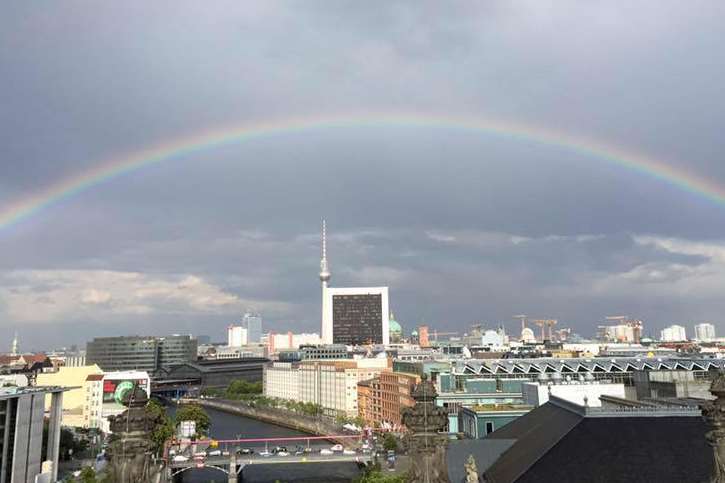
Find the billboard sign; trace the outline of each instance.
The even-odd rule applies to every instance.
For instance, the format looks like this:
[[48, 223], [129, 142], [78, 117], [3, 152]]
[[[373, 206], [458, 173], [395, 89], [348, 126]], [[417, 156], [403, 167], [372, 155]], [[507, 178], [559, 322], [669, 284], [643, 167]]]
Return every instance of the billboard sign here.
[[148, 393], [147, 389], [148, 385], [148, 380], [144, 379], [104, 379], [103, 384], [102, 401], [104, 413], [126, 410], [122, 403], [124, 396], [132, 390], [136, 383], [141, 388]]

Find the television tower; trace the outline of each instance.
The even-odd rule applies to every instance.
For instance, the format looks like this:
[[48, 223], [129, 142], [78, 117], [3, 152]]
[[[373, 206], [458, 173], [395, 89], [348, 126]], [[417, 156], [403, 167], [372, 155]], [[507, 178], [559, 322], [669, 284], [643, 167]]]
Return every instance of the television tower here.
[[321, 282], [322, 296], [322, 303], [321, 307], [322, 311], [321, 316], [321, 335], [323, 342], [324, 342], [332, 338], [331, 328], [331, 324], [326, 323], [327, 311], [326, 293], [331, 275], [328, 264], [326, 253], [326, 222], [323, 218], [322, 223], [322, 254], [320, 264], [320, 270], [319, 277]]
[[11, 351], [12, 356], [18, 355], [18, 349], [19, 351], [18, 342], [18, 336], [17, 331], [15, 331], [14, 338], [12, 342]]

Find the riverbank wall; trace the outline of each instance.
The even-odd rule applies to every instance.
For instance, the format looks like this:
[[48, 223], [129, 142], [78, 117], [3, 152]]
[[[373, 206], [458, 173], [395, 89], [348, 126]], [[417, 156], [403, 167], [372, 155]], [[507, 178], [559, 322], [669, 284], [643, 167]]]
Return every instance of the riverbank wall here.
[[245, 402], [216, 399], [181, 399], [178, 404], [191, 403], [229, 413], [292, 429], [314, 435], [345, 434], [342, 426], [327, 419], [321, 419], [277, 408], [251, 406]]

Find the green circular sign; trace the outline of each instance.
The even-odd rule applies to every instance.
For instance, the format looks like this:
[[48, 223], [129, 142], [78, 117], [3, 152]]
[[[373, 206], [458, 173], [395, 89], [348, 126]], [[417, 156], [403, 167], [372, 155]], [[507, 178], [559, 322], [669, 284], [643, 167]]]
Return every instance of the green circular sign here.
[[132, 391], [134, 386], [133, 382], [129, 381], [123, 381], [118, 384], [115, 390], [114, 394], [114, 398], [115, 402], [122, 405], [123, 403], [123, 399], [127, 392]]

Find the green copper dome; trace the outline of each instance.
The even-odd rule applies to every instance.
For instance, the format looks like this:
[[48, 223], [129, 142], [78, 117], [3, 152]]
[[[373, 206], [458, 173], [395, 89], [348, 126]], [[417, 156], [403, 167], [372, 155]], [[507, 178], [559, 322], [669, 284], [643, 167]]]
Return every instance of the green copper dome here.
[[396, 321], [393, 314], [391, 312], [389, 320], [389, 332], [391, 340], [399, 340], [402, 335], [402, 328], [400, 324]]

